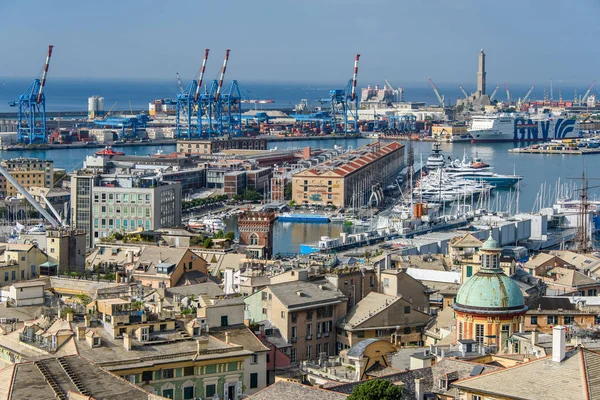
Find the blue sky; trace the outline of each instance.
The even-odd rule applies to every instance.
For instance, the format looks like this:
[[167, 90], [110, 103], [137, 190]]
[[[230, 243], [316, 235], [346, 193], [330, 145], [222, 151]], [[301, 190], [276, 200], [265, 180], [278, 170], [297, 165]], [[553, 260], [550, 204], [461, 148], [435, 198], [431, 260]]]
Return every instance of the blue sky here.
[[553, 0], [450, 0], [254, 0], [104, 1], [0, 0], [0, 46], [2, 53], [0, 77], [30, 77], [40, 75], [48, 43], [56, 45], [49, 74], [56, 77], [171, 79], [178, 71], [186, 81], [199, 71], [204, 48], [211, 48], [206, 79], [218, 77], [226, 47], [232, 49], [226, 77], [242, 81], [329, 82], [348, 79], [352, 73], [354, 54], [361, 53], [359, 78], [362, 82], [388, 79], [395, 85], [426, 81], [429, 75], [436, 83], [453, 82], [474, 86], [478, 51], [484, 47], [487, 54], [488, 82], [535, 83], [546, 82], [553, 78], [556, 84], [587, 83], [596, 78], [600, 57], [594, 38], [600, 34], [600, 26], [596, 19], [600, 6], [596, 0], [559, 1]]

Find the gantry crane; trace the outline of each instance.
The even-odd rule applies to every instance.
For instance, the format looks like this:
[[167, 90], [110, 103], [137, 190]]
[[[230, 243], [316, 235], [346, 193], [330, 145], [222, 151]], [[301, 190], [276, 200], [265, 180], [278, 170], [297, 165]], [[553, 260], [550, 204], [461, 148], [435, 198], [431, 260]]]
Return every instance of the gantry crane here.
[[428, 77], [429, 82], [434, 91], [435, 94], [442, 108], [445, 108], [445, 100], [443, 95], [440, 95], [440, 94], [437, 88], [430, 77]]
[[594, 87], [596, 83], [596, 80], [592, 81], [592, 82], [583, 96], [580, 103], [585, 103], [591, 91]]
[[469, 98], [469, 96], [465, 89], [460, 84], [458, 85], [460, 89], [465, 97], [466, 100], [470, 99]]
[[[356, 54], [355, 58], [353, 75], [344, 89], [331, 90], [330, 93], [332, 128], [334, 133], [343, 133], [345, 134], [358, 132], [358, 96], [356, 96], [357, 77], [360, 54]], [[352, 119], [349, 122], [349, 113]], [[338, 124], [342, 125], [341, 130]]]
[[45, 143], [47, 140], [45, 95], [43, 91], [46, 81], [53, 45], [49, 45], [45, 64], [41, 80], [36, 78], [23, 95], [22, 93], [16, 101], [9, 102], [9, 106], [14, 107], [18, 106], [18, 141], [21, 143]]
[[208, 57], [209, 49], [206, 49], [204, 55], [202, 67], [199, 80], [192, 80], [176, 97], [176, 133], [177, 137], [185, 137], [190, 138], [199, 134], [200, 130], [198, 126], [201, 122], [201, 109], [197, 105], [197, 98], [198, 98], [205, 65]]
[[497, 84], [497, 85], [490, 96], [489, 100], [491, 101], [489, 102], [492, 102], [500, 87], [500, 84]]

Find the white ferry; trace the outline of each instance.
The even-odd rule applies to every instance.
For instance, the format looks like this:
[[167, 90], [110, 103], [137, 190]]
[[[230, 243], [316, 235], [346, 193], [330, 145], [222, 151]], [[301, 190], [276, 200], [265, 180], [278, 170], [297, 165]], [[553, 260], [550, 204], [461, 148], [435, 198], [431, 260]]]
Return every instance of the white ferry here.
[[551, 115], [546, 115], [541, 118], [538, 116], [533, 117], [523, 114], [491, 114], [493, 115], [473, 116], [471, 127], [468, 130], [473, 142], [493, 142], [546, 141], [556, 139], [574, 138], [580, 136], [579, 127], [576, 120], [561, 118], [554, 119]]

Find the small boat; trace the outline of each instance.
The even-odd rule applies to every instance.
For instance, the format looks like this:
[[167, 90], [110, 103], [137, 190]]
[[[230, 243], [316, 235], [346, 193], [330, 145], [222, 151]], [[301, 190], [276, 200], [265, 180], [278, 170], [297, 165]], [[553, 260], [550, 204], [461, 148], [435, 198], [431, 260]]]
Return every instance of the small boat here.
[[40, 233], [45, 233], [46, 231], [44, 224], [38, 224], [28, 230], [27, 233], [27, 234]]
[[105, 148], [99, 151], [95, 152], [95, 155], [106, 156], [125, 155], [125, 153], [123, 152], [118, 151], [114, 151], [111, 146], [106, 146]]

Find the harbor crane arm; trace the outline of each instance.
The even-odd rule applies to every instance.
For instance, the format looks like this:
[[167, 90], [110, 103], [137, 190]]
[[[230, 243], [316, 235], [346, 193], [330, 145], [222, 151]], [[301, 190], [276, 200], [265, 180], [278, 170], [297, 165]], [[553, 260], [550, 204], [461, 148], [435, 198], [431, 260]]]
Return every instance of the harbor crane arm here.
[[215, 96], [215, 101], [216, 103], [219, 99], [224, 77], [226, 70], [228, 59], [229, 59], [230, 49], [227, 49], [226, 52], [223, 64], [221, 73], [218, 84], [217, 89]]
[[432, 87], [437, 98], [442, 107], [444, 107], [444, 100], [443, 96], [440, 95], [437, 88], [429, 76], [428, 78], [429, 82]]
[[117, 105], [118, 101], [116, 101], [107, 112], [104, 116], [103, 120], [107, 120], [106, 119], [110, 114], [114, 107]]
[[596, 83], [596, 80], [594, 80], [590, 85], [584, 95], [581, 100], [582, 103], [586, 101], [591, 91], [594, 87]]
[[498, 84], [495, 88], [491, 95], [490, 96], [490, 102], [493, 101], [494, 98], [498, 91], [500, 87], [500, 84]]
[[205, 49], [205, 51], [203, 61], [200, 72], [197, 84], [195, 96], [194, 97], [194, 101], [197, 102], [199, 97], [201, 88], [202, 86], [203, 78], [205, 71], [206, 64], [208, 57], [210, 49]]
[[43, 91], [45, 84], [49, 67], [52, 51], [54, 46], [53, 45], [49, 45], [48, 47], [48, 51], [46, 60], [42, 76], [39, 92], [37, 98], [37, 103], [40, 103], [42, 98]]
[[61, 224], [59, 218], [58, 220], [51, 216], [31, 195], [4, 167], [0, 166], [0, 172], [25, 198], [54, 228], [58, 228]]
[[509, 89], [508, 84], [509, 83], [505, 82], [505, 86], [507, 99], [508, 104], [510, 105], [511, 101], [512, 101], [511, 96]]
[[458, 85], [460, 89], [465, 97], [465, 99], [468, 99], [469, 97], [468, 93], [466, 91], [462, 86], [463, 85], [458, 84], [460, 85]]
[[521, 103], [526, 103], [529, 98], [535, 86], [536, 85], [532, 85], [532, 86], [524, 97], [521, 101]]
[[181, 94], [182, 93], [184, 92], [184, 88], [179, 74], [177, 71], [176, 75], [178, 86]]
[[387, 79], [385, 81], [386, 86], [391, 90], [393, 91], [394, 89], [393, 87]]
[[48, 199], [43, 195], [41, 195], [42, 200], [43, 199], [47, 206], [52, 212], [58, 221], [61, 221], [61, 217], [59, 213], [57, 211], [52, 205]]

